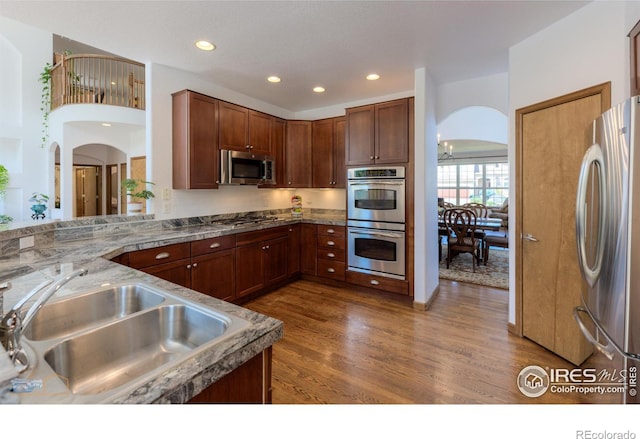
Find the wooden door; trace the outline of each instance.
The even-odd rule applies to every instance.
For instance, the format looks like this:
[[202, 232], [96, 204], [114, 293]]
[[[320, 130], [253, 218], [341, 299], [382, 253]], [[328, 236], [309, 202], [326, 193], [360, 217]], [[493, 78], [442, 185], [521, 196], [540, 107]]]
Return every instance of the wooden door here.
[[375, 134], [374, 130], [375, 120], [375, 105], [368, 105], [366, 106], [351, 108], [346, 110], [346, 165], [366, 165], [374, 163], [374, 140]]
[[640, 20], [629, 33], [630, 43], [630, 95], [635, 96], [640, 95]]
[[517, 127], [518, 213], [517, 236], [522, 237], [516, 251], [519, 293], [521, 297], [521, 334], [577, 365], [581, 364], [592, 352], [591, 346], [581, 333], [573, 317], [573, 307], [580, 305], [581, 290], [584, 286], [577, 259], [575, 232], [575, 203], [579, 170], [584, 152], [592, 142], [592, 123], [610, 104], [610, 88], [608, 83], [528, 107], [516, 112]]
[[408, 118], [409, 114], [409, 108], [408, 99], [403, 99], [375, 105], [375, 155], [374, 157], [376, 164], [382, 164], [405, 163], [409, 161], [409, 122]]

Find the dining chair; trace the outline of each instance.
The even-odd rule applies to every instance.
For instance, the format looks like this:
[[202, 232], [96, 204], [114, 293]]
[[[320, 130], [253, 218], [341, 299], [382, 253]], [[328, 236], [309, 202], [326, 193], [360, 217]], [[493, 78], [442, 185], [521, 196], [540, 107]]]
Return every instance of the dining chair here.
[[486, 265], [489, 257], [489, 249], [491, 246], [495, 247], [499, 247], [507, 249], [509, 248], [508, 236], [502, 232], [497, 232], [487, 231], [484, 238], [483, 255], [483, 259], [484, 265]]
[[481, 255], [480, 248], [480, 241], [476, 236], [476, 214], [472, 209], [457, 208], [446, 209], [443, 214], [444, 222], [446, 226], [448, 244], [447, 259], [447, 268], [449, 268], [452, 256], [459, 253], [472, 253], [473, 272], [475, 273], [476, 265], [476, 261], [479, 263]]
[[477, 218], [487, 218], [488, 216], [488, 209], [485, 204], [473, 202], [469, 202], [471, 203], [466, 203], [461, 206], [464, 208], [473, 210], [476, 215]]

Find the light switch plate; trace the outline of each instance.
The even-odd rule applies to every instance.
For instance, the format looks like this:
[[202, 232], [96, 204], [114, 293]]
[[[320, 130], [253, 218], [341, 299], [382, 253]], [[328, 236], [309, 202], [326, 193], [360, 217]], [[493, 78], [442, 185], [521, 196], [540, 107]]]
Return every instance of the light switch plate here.
[[19, 246], [20, 250], [26, 249], [29, 248], [34, 247], [35, 243], [34, 236], [30, 235], [31, 236], [21, 237], [19, 241]]

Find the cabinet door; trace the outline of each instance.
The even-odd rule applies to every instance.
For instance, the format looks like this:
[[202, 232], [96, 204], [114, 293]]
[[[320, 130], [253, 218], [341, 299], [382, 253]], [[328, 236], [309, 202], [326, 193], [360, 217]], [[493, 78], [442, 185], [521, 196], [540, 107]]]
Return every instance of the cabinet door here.
[[630, 78], [631, 82], [630, 89], [630, 96], [635, 96], [640, 95], [640, 24], [640, 20], [634, 27], [629, 34], [630, 42]]
[[220, 100], [219, 105], [219, 125], [220, 139], [219, 144], [221, 149], [225, 149], [241, 151], [248, 151], [248, 115], [249, 111], [247, 108], [226, 102]]
[[272, 132], [272, 155], [275, 161], [275, 169], [276, 181], [275, 185], [267, 186], [265, 187], [275, 187], [280, 188], [287, 187], [286, 182], [286, 161], [285, 140], [286, 122], [285, 120], [276, 118], [274, 120]]
[[208, 189], [217, 188], [218, 172], [218, 162], [217, 101], [212, 98], [189, 91], [183, 91], [173, 95], [172, 120], [173, 130], [172, 134], [173, 162], [173, 189]]
[[287, 265], [288, 253], [288, 237], [282, 237], [265, 242], [264, 265], [265, 286], [269, 286], [284, 281], [288, 276], [288, 269]]
[[408, 98], [384, 103], [375, 105], [375, 155], [374, 157], [376, 164], [406, 163], [409, 159], [409, 122], [408, 117], [409, 113]]
[[191, 263], [191, 288], [197, 291], [222, 300], [230, 301], [234, 299], [235, 289], [235, 249], [228, 249], [192, 258]]
[[248, 143], [252, 152], [257, 153], [270, 155], [272, 154], [271, 137], [271, 133], [274, 122], [274, 117], [264, 113], [258, 112], [253, 110], [249, 110], [248, 117]]
[[347, 151], [346, 156], [346, 165], [365, 165], [374, 163], [374, 137], [375, 105], [369, 105], [360, 107], [352, 108], [346, 110], [346, 147]]
[[264, 288], [264, 244], [260, 242], [258, 243], [236, 248], [236, 267], [235, 271], [236, 285], [236, 299]]
[[334, 188], [334, 165], [335, 161], [334, 152], [334, 119], [324, 119], [322, 120], [314, 121], [312, 125], [312, 179], [314, 188]]
[[307, 188], [312, 186], [312, 123], [309, 121], [287, 121], [286, 126], [286, 163], [287, 187], [300, 188]]
[[344, 116], [339, 118], [336, 118], [334, 128], [334, 183], [333, 188], [346, 188], [346, 183], [345, 148], [346, 120]]
[[300, 273], [301, 267], [301, 224], [295, 224], [290, 226], [289, 225], [288, 248], [288, 257], [287, 261], [288, 273], [288, 277], [292, 277]]
[[317, 251], [317, 242], [316, 225], [312, 224], [301, 224], [301, 239], [302, 241], [301, 270], [303, 274], [316, 275], [317, 265], [317, 259], [316, 255]]
[[190, 259], [182, 259], [180, 260], [148, 267], [141, 270], [147, 273], [160, 278], [184, 287], [191, 288], [191, 272]]

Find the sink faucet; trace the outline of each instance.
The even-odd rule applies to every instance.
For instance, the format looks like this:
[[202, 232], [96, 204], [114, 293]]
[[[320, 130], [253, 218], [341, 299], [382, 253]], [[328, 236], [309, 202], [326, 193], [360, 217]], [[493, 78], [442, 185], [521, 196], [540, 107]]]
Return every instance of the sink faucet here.
[[[86, 275], [89, 270], [83, 269], [78, 269], [66, 275], [61, 276], [56, 281], [49, 280], [42, 282], [34, 288], [23, 298], [10, 309], [4, 316], [0, 322], [0, 343], [4, 346], [17, 370], [21, 373], [28, 368], [29, 364], [28, 358], [24, 350], [21, 345], [21, 338], [24, 331], [45, 303], [58, 291], [66, 284], [76, 277]], [[24, 316], [20, 315], [26, 302], [46, 287], [48, 287], [44, 292], [28, 310]]]

